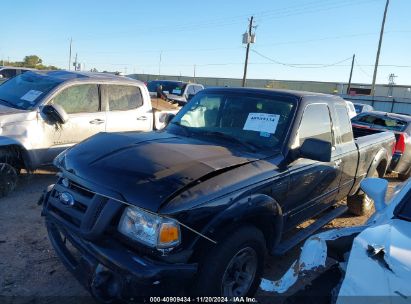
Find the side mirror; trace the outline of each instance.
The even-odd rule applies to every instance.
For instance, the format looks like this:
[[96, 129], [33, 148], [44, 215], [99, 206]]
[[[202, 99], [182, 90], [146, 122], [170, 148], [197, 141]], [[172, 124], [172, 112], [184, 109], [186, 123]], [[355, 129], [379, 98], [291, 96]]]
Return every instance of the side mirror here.
[[325, 141], [318, 139], [312, 138], [309, 138], [305, 139], [302, 145], [299, 149], [299, 155], [300, 157], [323, 162], [330, 162], [331, 160], [332, 147], [330, 142]]
[[59, 105], [55, 104], [51, 105], [45, 105], [42, 110], [43, 113], [46, 117], [51, 123], [58, 123], [63, 124], [67, 122], [69, 117], [65, 110]]
[[388, 181], [384, 179], [378, 178], [366, 178], [361, 182], [360, 186], [367, 196], [373, 200], [376, 211], [379, 211], [383, 210], [386, 206], [385, 198], [388, 187]]

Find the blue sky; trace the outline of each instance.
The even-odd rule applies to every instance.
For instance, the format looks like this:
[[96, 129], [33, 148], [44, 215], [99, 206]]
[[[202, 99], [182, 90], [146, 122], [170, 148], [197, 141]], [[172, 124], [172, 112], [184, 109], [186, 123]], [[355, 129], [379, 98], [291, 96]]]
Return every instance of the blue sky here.
[[[0, 46], [0, 59], [21, 60], [25, 55], [34, 54], [39, 55], [45, 63], [67, 69], [69, 41], [73, 37], [73, 56], [78, 53], [79, 61], [85, 64], [86, 69], [96, 68], [100, 71], [105, 70], [133, 73], [158, 73], [161, 52], [161, 74], [192, 75], [196, 64], [196, 76], [234, 77], [242, 78], [245, 50], [240, 37], [246, 30], [249, 16], [255, 16], [257, 42], [251, 46], [254, 51], [250, 52], [250, 65], [248, 71], [248, 78], [336, 81], [347, 82], [352, 54], [356, 54], [357, 61], [353, 76], [353, 82], [371, 82], [385, 0], [262, 0], [248, 1], [220, 0], [196, 1], [190, 0], [168, 1], [164, 0], [146, 1], [119, 0], [115, 1], [53, 1], [45, 0], [39, 1], [9, 0], [1, 3], [2, 19]], [[396, 83], [411, 85], [411, 0], [391, 0], [386, 23], [386, 29], [381, 54], [377, 83], [387, 83], [389, 73], [396, 73]], [[326, 67], [337, 62], [341, 63]]]

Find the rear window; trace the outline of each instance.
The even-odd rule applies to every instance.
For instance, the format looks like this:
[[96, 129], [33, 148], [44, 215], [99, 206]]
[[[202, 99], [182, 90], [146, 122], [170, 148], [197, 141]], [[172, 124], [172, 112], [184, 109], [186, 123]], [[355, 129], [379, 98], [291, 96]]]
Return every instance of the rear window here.
[[162, 87], [162, 91], [166, 94], [170, 94], [182, 96], [184, 92], [186, 85], [186, 84], [180, 82], [162, 81], [152, 81], [147, 84], [148, 91], [151, 92], [157, 92], [157, 88], [161, 85]]
[[406, 128], [408, 123], [406, 121], [386, 116], [380, 116], [372, 115], [366, 114], [368, 115], [360, 115], [352, 119], [352, 123], [357, 123], [363, 125], [367, 125], [371, 127], [377, 128], [381, 128], [389, 130], [403, 132]]

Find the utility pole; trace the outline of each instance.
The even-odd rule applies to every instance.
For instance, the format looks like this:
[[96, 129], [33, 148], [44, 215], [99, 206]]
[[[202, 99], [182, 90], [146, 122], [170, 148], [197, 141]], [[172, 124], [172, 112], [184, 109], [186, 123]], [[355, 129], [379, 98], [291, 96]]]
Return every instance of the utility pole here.
[[395, 78], [398, 77], [394, 74], [392, 72], [389, 76], [389, 86], [388, 95], [390, 98], [393, 94], [393, 89], [395, 85]]
[[[380, 52], [381, 48], [384, 30], [387, 11], [389, 3], [390, 0], [387, 0], [386, 3], [383, 17], [380, 34], [377, 52], [374, 70], [373, 79], [371, 89], [371, 93], [374, 98], [375, 95], [375, 86], [377, 73], [379, 61]], [[372, 104], [373, 106], [374, 104], [374, 99], [373, 97]]]
[[194, 82], [196, 82], [196, 64], [194, 64], [193, 68], [194, 70], [193, 69]]
[[352, 79], [353, 70], [354, 66], [355, 54], [353, 54], [352, 62], [351, 67], [350, 75], [349, 78], [348, 87], [347, 85], [347, 90], [346, 94], [350, 94], [351, 83]]
[[246, 32], [243, 36], [243, 44], [247, 43], [246, 52], [246, 56], [245, 61], [243, 78], [242, 83], [242, 87], [245, 87], [246, 83], [246, 77], [247, 73], [248, 61], [249, 54], [250, 44], [255, 42], [255, 35], [252, 34], [253, 22], [253, 17], [252, 15], [249, 21], [249, 26], [248, 33]]
[[74, 64], [74, 70], [77, 71], [78, 69], [77, 57], [78, 59], [77, 54], [76, 52], [75, 61], [73, 64]]
[[69, 53], [69, 70], [71, 70], [71, 64], [72, 48], [72, 38], [70, 38]]

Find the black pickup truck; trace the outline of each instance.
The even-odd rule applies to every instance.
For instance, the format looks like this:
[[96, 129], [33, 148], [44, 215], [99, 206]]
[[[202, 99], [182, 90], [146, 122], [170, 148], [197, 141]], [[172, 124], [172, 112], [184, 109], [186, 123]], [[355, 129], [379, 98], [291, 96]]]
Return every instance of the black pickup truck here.
[[[335, 96], [304, 92], [235, 88], [214, 88], [201, 91], [171, 120], [165, 130], [153, 132], [100, 133], [60, 154], [55, 160], [55, 164], [61, 171], [58, 181], [49, 187], [43, 197], [43, 212], [51, 243], [65, 265], [98, 300], [105, 301], [123, 299], [135, 299], [139, 296], [179, 295], [183, 294], [227, 297], [253, 295], [258, 287], [263, 269], [265, 252], [281, 255], [325, 224], [349, 209], [357, 214], [365, 212], [370, 202], [358, 189], [360, 180], [367, 176], [383, 176], [391, 160], [395, 139], [392, 133], [386, 132], [354, 139], [345, 101]], [[315, 215], [317, 220], [310, 226], [287, 238], [292, 228]], [[348, 196], [349, 207], [334, 205]]]

